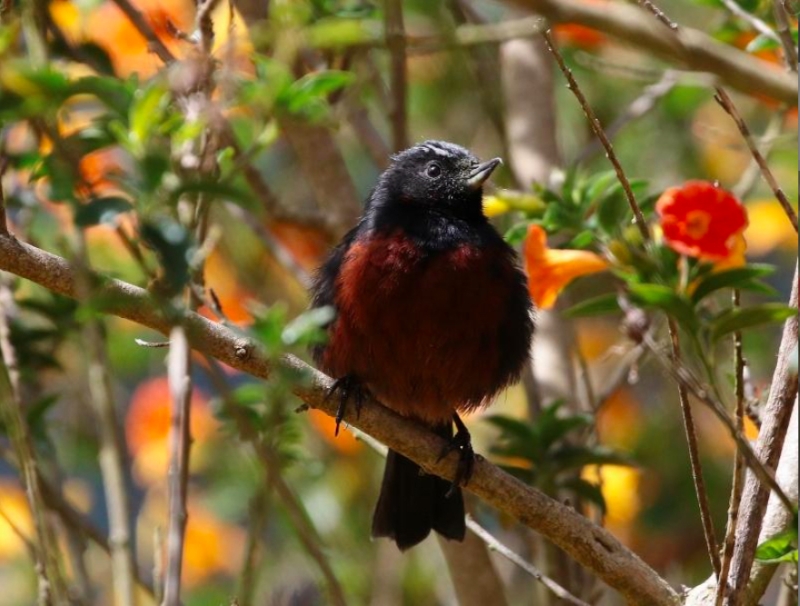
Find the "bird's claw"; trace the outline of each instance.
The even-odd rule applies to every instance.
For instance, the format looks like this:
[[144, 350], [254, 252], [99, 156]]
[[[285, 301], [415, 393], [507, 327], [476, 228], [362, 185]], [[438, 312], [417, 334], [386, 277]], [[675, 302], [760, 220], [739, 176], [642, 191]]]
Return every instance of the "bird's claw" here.
[[366, 389], [360, 381], [353, 375], [345, 375], [345, 376], [335, 380], [328, 390], [325, 399], [326, 401], [332, 397], [337, 391], [339, 395], [339, 404], [337, 408], [335, 419], [336, 423], [334, 435], [338, 437], [341, 422], [343, 421], [347, 406], [352, 397], [355, 405], [356, 415], [357, 419], [360, 415], [361, 410], [366, 399]]
[[471, 437], [468, 431], [459, 418], [455, 417], [458, 429], [456, 433], [445, 446], [440, 453], [437, 462], [441, 461], [453, 451], [458, 451], [459, 455], [459, 459], [454, 478], [448, 491], [445, 496], [449, 497], [453, 494], [459, 486], [466, 486], [471, 478], [473, 473], [476, 456], [471, 444]]

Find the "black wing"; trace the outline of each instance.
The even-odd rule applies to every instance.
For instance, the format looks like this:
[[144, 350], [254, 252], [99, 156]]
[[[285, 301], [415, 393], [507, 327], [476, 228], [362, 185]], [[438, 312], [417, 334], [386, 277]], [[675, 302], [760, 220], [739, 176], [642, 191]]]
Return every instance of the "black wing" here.
[[[361, 226], [360, 224], [347, 233], [339, 244], [333, 249], [324, 263], [317, 271], [314, 276], [311, 287], [311, 308], [317, 308], [327, 306], [332, 306], [336, 312], [335, 302], [336, 284], [345, 255], [355, 240]], [[325, 349], [325, 343], [312, 347], [312, 356], [318, 364]], [[334, 317], [324, 328], [328, 328], [335, 321]]]

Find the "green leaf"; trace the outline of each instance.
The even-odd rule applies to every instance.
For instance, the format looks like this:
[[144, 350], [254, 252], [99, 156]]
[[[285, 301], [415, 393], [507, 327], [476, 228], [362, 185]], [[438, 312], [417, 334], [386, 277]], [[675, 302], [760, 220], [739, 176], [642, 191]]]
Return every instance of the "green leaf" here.
[[633, 465], [631, 459], [624, 454], [606, 447], [598, 446], [592, 448], [568, 444], [564, 444], [550, 453], [548, 458], [559, 471], [571, 469], [579, 469], [587, 465]]
[[708, 275], [700, 281], [691, 296], [693, 303], [697, 304], [709, 295], [718, 290], [724, 288], [740, 288], [748, 283], [752, 280], [770, 275], [775, 271], [773, 266], [761, 264], [753, 264], [745, 267], [731, 269]]
[[534, 462], [541, 458], [542, 452], [540, 446], [538, 434], [530, 423], [525, 422], [503, 415], [492, 415], [485, 418], [486, 421], [498, 428], [501, 432], [501, 442], [505, 442], [505, 444], [493, 447], [492, 452], [505, 456], [515, 456], [524, 458]]
[[182, 195], [202, 194], [213, 199], [220, 199], [245, 203], [250, 203], [253, 199], [243, 191], [232, 185], [220, 182], [212, 179], [200, 180], [182, 183], [180, 186], [171, 192], [171, 202], [176, 204]]
[[595, 238], [594, 233], [590, 230], [584, 230], [575, 236], [565, 247], [568, 249], [586, 249], [593, 243]]
[[118, 115], [126, 118], [133, 98], [133, 89], [130, 83], [116, 78], [106, 77], [89, 76], [76, 80], [70, 88], [73, 95], [84, 94], [93, 95]]
[[795, 524], [794, 526], [774, 536], [757, 547], [755, 558], [760, 562], [765, 563], [798, 562], [797, 539], [797, 528]]
[[729, 309], [719, 314], [713, 321], [711, 327], [711, 334], [712, 340], [717, 340], [733, 332], [773, 323], [779, 323], [797, 315], [797, 309], [780, 303], [768, 303], [746, 308]]
[[308, 74], [291, 84], [279, 98], [279, 103], [291, 114], [302, 114], [309, 110], [316, 110], [314, 104], [324, 100], [330, 94], [345, 87], [354, 81], [355, 75], [351, 72], [335, 70], [326, 70]]
[[560, 482], [559, 486], [572, 491], [581, 498], [598, 506], [603, 514], [607, 513], [607, 506], [600, 486], [578, 477], [572, 477]]
[[589, 202], [593, 202], [599, 198], [617, 179], [616, 172], [613, 170], [608, 170], [592, 176], [587, 183], [587, 187], [586, 196]]
[[333, 319], [335, 315], [335, 309], [331, 306], [325, 306], [312, 309], [300, 315], [287, 325], [282, 332], [282, 339], [285, 344], [289, 346], [298, 345], [305, 345], [307, 346], [323, 342], [326, 336], [324, 329]]
[[520, 223], [513, 226], [504, 234], [504, 238], [507, 243], [512, 246], [516, 246], [524, 241], [527, 235], [529, 223]]
[[562, 315], [567, 318], [574, 318], [598, 316], [619, 311], [618, 295], [612, 293], [591, 298], [574, 305], [563, 312]]
[[597, 210], [597, 218], [599, 226], [608, 234], [615, 234], [628, 224], [628, 217], [631, 213], [627, 199], [624, 192], [620, 186], [611, 189], [609, 194], [605, 195], [599, 202]]
[[76, 225], [83, 227], [100, 224], [112, 224], [118, 215], [133, 209], [132, 204], [126, 199], [119, 197], [105, 197], [95, 199], [85, 204], [79, 206], [75, 214], [75, 221]]
[[190, 270], [190, 259], [193, 252], [193, 239], [191, 233], [179, 223], [169, 218], [163, 217], [149, 220], [142, 223], [140, 230], [142, 238], [156, 253], [163, 270], [163, 274], [160, 281], [161, 293], [167, 296], [174, 296], [188, 283]]
[[691, 332], [697, 332], [699, 328], [698, 318], [692, 305], [686, 298], [678, 294], [670, 288], [662, 285], [654, 284], [630, 284], [629, 287], [632, 298], [636, 303], [648, 308], [657, 308], [675, 318], [684, 329]]

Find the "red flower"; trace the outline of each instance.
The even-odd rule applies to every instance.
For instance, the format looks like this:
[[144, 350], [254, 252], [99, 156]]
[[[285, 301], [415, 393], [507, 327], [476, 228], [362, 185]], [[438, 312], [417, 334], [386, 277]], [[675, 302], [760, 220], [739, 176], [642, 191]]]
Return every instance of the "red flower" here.
[[741, 234], [748, 225], [747, 211], [733, 195], [709, 182], [701, 181], [689, 181], [681, 187], [670, 188], [663, 193], [656, 204], [656, 209], [660, 217], [665, 241], [675, 251], [688, 256], [709, 260], [720, 260], [729, 257], [733, 253], [737, 235]]

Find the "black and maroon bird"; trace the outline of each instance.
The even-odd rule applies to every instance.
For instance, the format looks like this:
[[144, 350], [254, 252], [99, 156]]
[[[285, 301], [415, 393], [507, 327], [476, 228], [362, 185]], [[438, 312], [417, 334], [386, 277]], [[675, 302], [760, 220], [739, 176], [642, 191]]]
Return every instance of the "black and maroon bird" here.
[[[424, 473], [415, 463], [395, 452], [389, 451], [380, 495], [373, 518], [372, 536], [392, 538], [401, 550], [419, 544], [433, 529], [448, 539], [463, 540], [465, 532], [463, 497], [458, 486], [469, 480], [473, 458], [469, 435], [458, 415], [487, 405], [500, 390], [517, 380], [528, 357], [533, 328], [532, 309], [526, 282], [515, 254], [488, 221], [482, 210], [482, 186], [500, 163], [499, 158], [482, 163], [466, 149], [447, 142], [427, 141], [396, 155], [372, 191], [358, 225], [348, 233], [319, 270], [313, 288], [313, 307], [332, 306], [337, 315], [327, 328], [328, 342], [313, 352], [319, 367], [337, 380], [332, 389], [340, 398], [337, 430], [348, 401], [360, 405], [367, 391], [388, 407], [423, 424], [450, 441], [445, 453], [458, 448], [461, 460], [455, 483]], [[452, 422], [458, 429], [453, 437]]]

